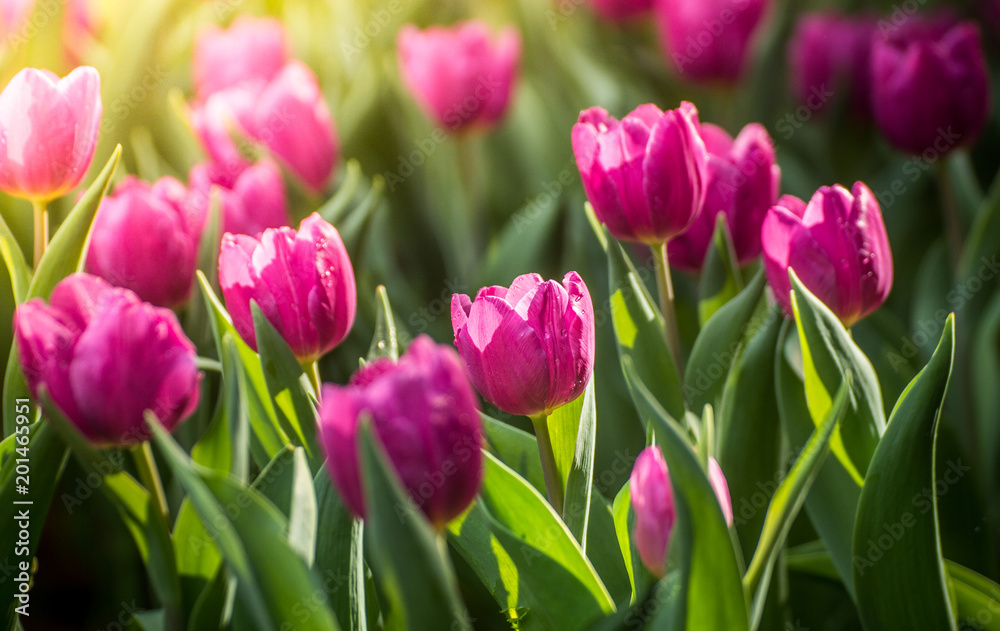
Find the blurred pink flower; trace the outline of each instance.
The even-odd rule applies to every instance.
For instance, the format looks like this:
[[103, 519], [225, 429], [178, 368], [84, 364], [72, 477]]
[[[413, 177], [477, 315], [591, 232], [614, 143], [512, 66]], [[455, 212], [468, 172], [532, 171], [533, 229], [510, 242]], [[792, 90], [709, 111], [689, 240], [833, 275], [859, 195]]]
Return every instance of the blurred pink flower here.
[[244, 83], [268, 83], [279, 73], [289, 59], [287, 38], [283, 24], [275, 18], [257, 18], [243, 15], [237, 18], [226, 30], [212, 25], [198, 35], [193, 56], [193, 77], [198, 98], [203, 101], [212, 93]]

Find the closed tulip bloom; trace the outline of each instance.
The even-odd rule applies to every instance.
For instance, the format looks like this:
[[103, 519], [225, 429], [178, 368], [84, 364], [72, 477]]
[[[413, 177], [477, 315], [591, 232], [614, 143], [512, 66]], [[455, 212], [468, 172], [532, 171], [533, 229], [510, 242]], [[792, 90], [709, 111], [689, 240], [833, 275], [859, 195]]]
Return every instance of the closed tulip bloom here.
[[353, 513], [363, 518], [366, 513], [361, 479], [358, 447], [358, 424], [362, 417], [370, 418], [373, 434], [378, 436], [396, 473], [413, 500], [439, 531], [468, 507], [479, 490], [483, 476], [482, 453], [482, 431], [478, 403], [455, 352], [423, 335], [415, 339], [405, 354], [395, 363], [387, 358], [381, 358], [359, 369], [348, 386], [324, 385], [318, 414], [321, 443], [327, 456], [328, 470], [345, 503]]
[[108, 281], [111, 285], [131, 289], [143, 300], [162, 307], [177, 307], [187, 302], [193, 285], [204, 216], [188, 204], [188, 191], [178, 180], [166, 176], [152, 185], [129, 175], [116, 189], [114, 193], [103, 200], [96, 216], [86, 259], [85, 270]]
[[173, 311], [142, 302], [131, 290], [115, 288], [95, 276], [79, 273], [65, 278], [53, 290], [48, 304], [37, 297], [17, 307], [14, 319], [15, 336], [26, 381], [33, 395], [38, 397], [43, 389], [65, 417], [90, 440], [99, 446], [119, 446], [137, 443], [150, 438], [143, 414], [150, 409], [167, 429], [172, 430], [197, 408], [201, 375], [197, 369], [195, 348], [184, 334]]
[[429, 117], [446, 130], [457, 132], [474, 125], [489, 126], [499, 120], [507, 110], [517, 76], [521, 47], [520, 35], [515, 28], [506, 28], [495, 38], [491, 38], [487, 26], [479, 21], [470, 21], [450, 27], [433, 26], [423, 31], [409, 24], [400, 30], [397, 42], [400, 69], [404, 83]]
[[250, 301], [255, 301], [269, 321], [283, 337], [302, 364], [312, 362], [339, 344], [350, 331], [356, 313], [356, 289], [353, 269], [345, 247], [336, 229], [315, 213], [302, 221], [298, 231], [285, 227], [267, 230], [257, 236], [227, 234], [223, 237], [219, 261], [219, 281], [226, 305], [237, 331], [250, 347], [257, 349]]
[[891, 252], [878, 202], [868, 187], [858, 181], [850, 191], [839, 185], [819, 188], [808, 204], [797, 198], [785, 195], [767, 214], [762, 228], [763, 258], [768, 280], [778, 301], [789, 315], [793, 315], [790, 298], [791, 285], [788, 270], [793, 269], [803, 284], [840, 318], [848, 327], [877, 309], [886, 299], [892, 287], [893, 268]]
[[231, 169], [211, 162], [199, 164], [193, 167], [189, 174], [189, 181], [195, 206], [201, 209], [203, 213], [207, 212], [213, 188], [219, 192], [223, 217], [223, 233], [255, 235], [267, 229], [291, 225], [291, 220], [289, 215], [285, 188], [281, 173], [277, 166], [269, 160], [263, 160], [243, 170], [241, 165]]
[[770, 0], [657, 0], [656, 14], [663, 45], [677, 72], [683, 77], [696, 81], [712, 81], [735, 82], [741, 78], [748, 64], [749, 51], [758, 28], [770, 4]]
[[972, 144], [978, 139], [989, 117], [990, 109], [989, 79], [978, 29], [973, 23], [965, 22], [946, 28], [913, 28], [899, 29], [886, 38], [876, 41], [873, 52], [872, 71], [872, 101], [876, 120], [887, 140], [901, 151], [917, 154], [933, 149], [936, 156], [958, 147]]
[[712, 241], [717, 215], [723, 214], [733, 241], [738, 263], [744, 266], [761, 254], [760, 231], [765, 215], [778, 198], [780, 175], [771, 138], [761, 125], [755, 123], [745, 126], [735, 140], [720, 127], [702, 123], [700, 131], [709, 153], [705, 201], [700, 212], [692, 225], [668, 244], [669, 261], [681, 269], [700, 270]]
[[277, 19], [239, 16], [227, 30], [213, 25], [198, 36], [193, 53], [193, 77], [199, 99], [207, 98], [211, 93], [247, 82], [268, 82], [276, 76], [289, 59], [289, 47], [283, 25]]
[[707, 151], [698, 130], [699, 124], [697, 111], [694, 105], [684, 102], [679, 108], [663, 112], [653, 104], [642, 105], [618, 122], [599, 106], [581, 112], [572, 132], [573, 150], [584, 188], [597, 216], [616, 238], [655, 245], [664, 243], [681, 233], [694, 221], [705, 199], [707, 176]]
[[95, 68], [79, 67], [61, 80], [50, 71], [27, 68], [17, 73], [0, 95], [0, 189], [12, 196], [39, 201], [47, 201], [65, 194], [77, 186], [85, 176], [94, 156], [102, 109], [100, 94], [100, 78]]
[[507, 413], [531, 416], [546, 414], [578, 397], [586, 387], [592, 375], [595, 345], [593, 306], [588, 289], [576, 272], [568, 272], [560, 284], [553, 280], [545, 281], [537, 274], [528, 274], [517, 277], [509, 288], [495, 286], [481, 288], [473, 302], [465, 294], [454, 294], [452, 300], [452, 321], [456, 344], [472, 383], [484, 398]]
[[651, 12], [655, 4], [655, 0], [592, 0], [592, 5], [594, 9], [599, 15], [605, 19], [617, 22], [627, 21], [644, 15]]
[[728, 488], [728, 484], [720, 465], [715, 458], [709, 457], [708, 462], [708, 467], [709, 481], [718, 500], [724, 516], [727, 525], [732, 526], [734, 519], [730, 493]]

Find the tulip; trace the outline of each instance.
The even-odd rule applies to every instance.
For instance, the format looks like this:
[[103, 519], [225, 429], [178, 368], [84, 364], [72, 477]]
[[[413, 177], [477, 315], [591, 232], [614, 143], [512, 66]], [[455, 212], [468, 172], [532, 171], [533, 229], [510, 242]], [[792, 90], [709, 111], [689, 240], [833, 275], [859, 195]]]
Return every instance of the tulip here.
[[[635, 524], [633, 539], [642, 561], [655, 576], [662, 577], [665, 573], [665, 565], [669, 542], [676, 519], [676, 507], [668, 467], [659, 448], [651, 445], [642, 451], [636, 461], [631, 475], [629, 487], [632, 507], [635, 514]], [[708, 464], [709, 481], [718, 500], [727, 524], [733, 525], [733, 512], [727, 482], [717, 461], [709, 457]]]
[[39, 397], [43, 391], [66, 418], [93, 443], [100, 446], [120, 446], [142, 442], [150, 437], [143, 416], [149, 409], [167, 430], [171, 430], [193, 413], [198, 404], [201, 375], [197, 369], [195, 347], [185, 336], [173, 312], [143, 302], [130, 290], [113, 287], [96, 276], [78, 273], [63, 279], [53, 290], [48, 305], [37, 297], [17, 307], [14, 318], [15, 336], [27, 385], [34, 396]]
[[701, 268], [712, 241], [717, 215], [723, 214], [733, 241], [738, 263], [743, 266], [761, 254], [760, 229], [767, 211], [777, 201], [780, 182], [780, 169], [777, 165], [773, 143], [769, 135], [760, 124], [746, 125], [734, 141], [724, 129], [708, 124], [701, 125], [701, 135], [709, 152], [705, 199], [702, 209], [691, 226], [668, 244], [669, 262], [680, 268], [694, 271]]
[[283, 25], [277, 19], [240, 16], [225, 30], [212, 26], [198, 36], [193, 55], [193, 78], [199, 99], [205, 99], [212, 93], [244, 83], [268, 83], [279, 73], [289, 59], [289, 47]]
[[351, 329], [356, 311], [356, 287], [352, 266], [338, 230], [314, 213], [302, 221], [298, 231], [285, 227], [268, 229], [258, 236], [225, 234], [222, 241], [219, 262], [219, 281], [226, 305], [236, 330], [247, 344], [256, 350], [257, 346], [250, 302], [255, 301], [268, 320], [283, 337], [302, 364], [310, 364], [340, 343]]
[[812, 111], [821, 111], [841, 90], [848, 89], [852, 109], [857, 116], [867, 117], [871, 113], [871, 55], [873, 38], [877, 31], [877, 21], [868, 15], [846, 16], [831, 12], [810, 14], [799, 20], [789, 45], [788, 56], [794, 91], [800, 102]]
[[537, 274], [528, 274], [517, 277], [509, 288], [497, 286], [481, 288], [473, 302], [464, 293], [452, 296], [452, 319], [455, 341], [471, 382], [486, 399], [507, 413], [530, 416], [545, 415], [578, 397], [586, 387], [592, 375], [595, 343], [593, 307], [588, 289], [576, 272], [568, 272], [560, 284], [553, 280], [545, 281]]
[[965, 21], [949, 27], [938, 24], [898, 29], [874, 44], [872, 67], [872, 102], [876, 121], [889, 142], [901, 151], [916, 154], [932, 151], [935, 158], [958, 147], [970, 145], [978, 139], [990, 115], [990, 98], [989, 77], [977, 27]]
[[429, 117], [446, 130], [457, 132], [474, 125], [490, 126], [500, 119], [507, 110], [516, 78], [521, 46], [520, 35], [516, 29], [508, 28], [491, 40], [487, 26], [480, 21], [470, 21], [448, 28], [434, 26], [422, 31], [411, 25], [401, 28], [397, 41], [399, 63], [404, 83]]
[[223, 231], [235, 234], [255, 235], [267, 229], [291, 225], [284, 184], [280, 171], [271, 161], [263, 160], [244, 170], [241, 164], [232, 169], [213, 163], [202, 163], [192, 168], [189, 174], [189, 181], [193, 195], [193, 202], [205, 214], [213, 187], [219, 192], [223, 217]]
[[116, 189], [115, 193], [101, 201], [94, 224], [84, 270], [108, 281], [111, 285], [131, 289], [143, 300], [162, 307], [177, 307], [187, 302], [193, 285], [204, 216], [188, 205], [188, 192], [180, 182], [170, 177], [164, 177], [152, 185], [129, 176]]
[[572, 133], [573, 150], [585, 190], [597, 216], [617, 238], [655, 245], [665, 243], [685, 230], [694, 221], [704, 201], [707, 176], [707, 151], [698, 131], [698, 114], [694, 105], [686, 102], [676, 109], [663, 112], [653, 104], [641, 105], [619, 122], [598, 106], [581, 113]]
[[735, 82], [741, 78], [747, 65], [748, 50], [752, 45], [758, 27], [770, 3], [768, 0], [658, 0], [656, 7], [658, 25], [664, 47], [679, 74], [691, 80]]
[[655, 4], [655, 0], [592, 0], [591, 2], [594, 10], [603, 18], [611, 21], [622, 22], [634, 19], [650, 12], [653, 8]]
[[763, 223], [761, 236], [767, 277], [777, 300], [789, 315], [793, 316], [790, 294], [791, 288], [789, 269], [793, 269], [803, 284], [835, 313], [847, 327], [876, 310], [884, 301], [892, 286], [892, 257], [878, 202], [868, 187], [857, 181], [850, 192], [839, 185], [819, 188], [808, 204], [792, 196], [784, 196], [769, 211]]
[[405, 354], [395, 363], [387, 358], [378, 359], [360, 369], [346, 386], [326, 384], [322, 389], [322, 403], [318, 411], [321, 443], [327, 456], [328, 470], [345, 503], [354, 514], [363, 518], [366, 513], [361, 481], [358, 447], [358, 423], [362, 416], [369, 418], [373, 434], [378, 436], [396, 473], [413, 500], [439, 531], [468, 507], [477, 493], [483, 477], [482, 453], [482, 431], [478, 404], [455, 352], [423, 335], [414, 340]]
[[94, 156], [102, 109], [100, 94], [100, 78], [95, 68], [79, 67], [61, 80], [50, 71], [27, 68], [17, 73], [0, 95], [0, 189], [13, 196], [44, 203], [67, 193], [82, 181]]
[[332, 177], [338, 156], [335, 126], [312, 71], [301, 62], [291, 61], [269, 83], [257, 85], [242, 84], [213, 93], [202, 103], [195, 106], [192, 112], [192, 124], [213, 160], [219, 164], [251, 166], [252, 160], [233, 142], [233, 134], [242, 135], [246, 140], [264, 147], [283, 164], [313, 193], [321, 192]]

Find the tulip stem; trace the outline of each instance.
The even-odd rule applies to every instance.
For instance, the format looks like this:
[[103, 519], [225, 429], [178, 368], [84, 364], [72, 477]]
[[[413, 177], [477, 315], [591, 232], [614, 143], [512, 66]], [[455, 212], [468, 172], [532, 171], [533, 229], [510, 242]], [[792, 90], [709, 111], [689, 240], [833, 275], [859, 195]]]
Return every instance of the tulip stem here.
[[318, 366], [318, 360], [309, 363], [304, 366], [304, 371], [308, 378], [311, 385], [312, 385], [317, 401], [319, 401], [320, 395], [321, 381]]
[[542, 413], [530, 417], [533, 423], [542, 466], [547, 495], [550, 503], [557, 513], [562, 514], [564, 501], [564, 493], [561, 480], [556, 463], [547, 422], [548, 415]]
[[158, 508], [165, 523], [169, 525], [169, 511], [162, 483], [149, 441], [142, 443], [133, 449], [133, 454], [140, 479], [149, 492], [154, 496]]
[[674, 295], [666, 243], [654, 247], [655, 270], [667, 344], [670, 352], [677, 367], [679, 377], [683, 377], [683, 371], [681, 359], [681, 353], [674, 302]]
[[46, 249], [48, 241], [48, 220], [47, 205], [45, 201], [33, 200], [32, 202], [34, 222], [34, 268], [37, 270], [40, 261]]
[[942, 197], [941, 203], [942, 219], [944, 224], [946, 240], [952, 263], [956, 269], [959, 265], [964, 247], [963, 229], [953, 184], [949, 170], [947, 159], [938, 161], [939, 184]]

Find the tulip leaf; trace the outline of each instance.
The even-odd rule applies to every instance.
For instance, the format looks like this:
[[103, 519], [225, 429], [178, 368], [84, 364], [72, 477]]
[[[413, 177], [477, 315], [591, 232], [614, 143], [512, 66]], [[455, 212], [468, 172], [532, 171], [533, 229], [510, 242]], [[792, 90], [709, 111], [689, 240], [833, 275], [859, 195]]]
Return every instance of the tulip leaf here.
[[[231, 386], [236, 380], [230, 379], [223, 382], [223, 398], [214, 413], [204, 433], [191, 450], [192, 459], [198, 464], [205, 467], [228, 473], [234, 470], [233, 462], [234, 452], [230, 426], [230, 402], [235, 403], [233, 415], [245, 414], [239, 400], [239, 394], [236, 388]], [[246, 477], [234, 472], [235, 476], [246, 482]], [[235, 402], [231, 396], [235, 396]]]
[[528, 482], [541, 493], [545, 494], [544, 475], [542, 469], [536, 440], [533, 435], [508, 424], [481, 413], [488, 450], [495, 456]]
[[685, 371], [685, 392], [692, 410], [700, 410], [707, 404], [721, 411], [721, 399], [726, 383], [726, 377], [739, 351], [741, 342], [752, 327], [752, 319], [766, 284], [763, 272], [758, 273], [738, 296], [719, 308], [705, 324], [694, 343]]
[[203, 229], [199, 242], [197, 269], [201, 271], [209, 281], [210, 285], [217, 286], [220, 249], [221, 245], [223, 219], [223, 210], [221, 196], [216, 188], [212, 186], [207, 205], [208, 210]]
[[357, 206], [345, 218], [338, 228], [345, 245], [349, 251], [353, 251], [357, 248], [365, 229], [374, 213], [379, 208], [384, 205], [385, 182], [382, 175], [375, 175], [365, 196]]
[[831, 439], [831, 449], [847, 471], [860, 485], [872, 454], [886, 426], [880, 385], [871, 363], [854, 341], [834, 313], [804, 286], [793, 271], [789, 269], [792, 285], [791, 299], [802, 350], [803, 370], [806, 398], [811, 418], [817, 427], [827, 415], [834, 395], [848, 373], [852, 375], [853, 384], [847, 414]]
[[293, 438], [295, 444], [304, 448], [307, 457], [316, 470], [323, 459], [316, 444], [315, 427], [316, 413], [308, 393], [309, 386], [301, 364], [297, 360], [285, 340], [263, 313], [256, 301], [251, 301], [251, 309], [259, 355], [259, 362], [272, 404], [285, 435]]
[[15, 303], [19, 304], [26, 299], [31, 278], [31, 273], [19, 244], [5, 221], [0, 216], [0, 253], [10, 278], [13, 295]]
[[527, 203], [515, 212], [492, 241], [485, 255], [482, 271], [478, 277], [478, 286], [509, 284], [511, 279], [528, 270], [536, 268], [546, 252], [546, 245], [558, 223], [560, 215], [560, 199], [558, 195], [545, 194], [544, 201], [541, 195], [530, 199]]
[[980, 452], [985, 472], [984, 479], [994, 481], [987, 490], [991, 494], [989, 504], [993, 506], [996, 513], [996, 517], [1000, 517], [1000, 422], [996, 422], [1000, 407], [1000, 390], [996, 386], [996, 375], [1000, 374], [1000, 294], [996, 294], [983, 316], [973, 338], [976, 342], [969, 351], [971, 355], [971, 375], [975, 408], [978, 418]]
[[386, 357], [395, 362], [399, 357], [399, 343], [395, 319], [386, 289], [382, 284], [376, 288], [376, 322], [375, 333], [367, 355], [367, 362], [380, 357]]
[[336, 191], [317, 211], [323, 219], [332, 225], [337, 225], [344, 217], [357, 195], [359, 187], [363, 179], [363, 173], [360, 163], [354, 159], [346, 160], [344, 168], [344, 174], [337, 186]]
[[[209, 603], [210, 593], [219, 574], [224, 572], [221, 555], [212, 537], [202, 523], [189, 498], [184, 498], [177, 513], [172, 532], [172, 539], [175, 551], [178, 575], [189, 620], [195, 616], [199, 600], [203, 601], [201, 607], [207, 607]], [[209, 615], [207, 611], [198, 615]]]
[[471, 629], [471, 622], [459, 595], [454, 571], [441, 549], [432, 526], [404, 489], [371, 429], [371, 423], [363, 419], [359, 428], [360, 458], [366, 510], [366, 555], [386, 599], [383, 603], [387, 629]]
[[317, 533], [314, 568], [323, 580], [324, 586], [332, 586], [327, 591], [331, 607], [343, 631], [367, 631], [365, 572], [362, 521], [354, 516], [343, 503], [333, 485], [328, 471], [324, 466], [316, 475], [314, 480], [320, 528]]
[[726, 629], [732, 631], [749, 629], [747, 599], [742, 585], [739, 566], [726, 521], [706, 471], [685, 434], [676, 421], [665, 412], [642, 380], [630, 359], [626, 358], [623, 363], [626, 380], [639, 406], [639, 411], [654, 428], [656, 438], [669, 468], [677, 515], [671, 539], [668, 566], [675, 564], [681, 572], [679, 606], [676, 612], [679, 628], [690, 629]]
[[318, 529], [318, 509], [312, 474], [303, 448], [287, 446], [258, 475], [251, 486], [269, 500], [288, 520], [288, 529], [287, 540], [292, 549], [311, 567], [313, 563]]
[[256, 490], [242, 485], [228, 476], [193, 463], [168, 433], [151, 415], [148, 419], [155, 436], [155, 441], [179, 484], [187, 493], [194, 508], [238, 583], [237, 601], [249, 614], [249, 619], [256, 629], [273, 631], [289, 620], [297, 620], [296, 628], [320, 631], [337, 630], [338, 626], [329, 610], [322, 605], [310, 610], [311, 615], [304, 619], [294, 614], [303, 606], [303, 596], [322, 592], [322, 587], [299, 556], [286, 541], [289, 523], [285, 516]]
[[565, 479], [565, 495], [562, 516], [570, 531], [580, 544], [586, 554], [587, 548], [587, 541], [592, 495], [592, 485], [596, 439], [596, 411], [595, 378], [592, 376], [583, 394], [578, 398], [582, 399], [581, 411], [573, 437], [575, 448]]
[[702, 269], [699, 285], [698, 317], [700, 325], [704, 326], [708, 321], [720, 308], [738, 295], [743, 289], [743, 283], [732, 239], [724, 213], [719, 213], [716, 217], [716, 223], [711, 242]]
[[635, 516], [631, 508], [630, 482], [626, 482], [620, 490], [614, 501], [612, 509], [616, 534], [620, 552], [624, 561], [631, 587], [631, 595], [630, 602], [634, 605], [656, 580], [644, 565], [640, 557], [630, 534], [633, 529]]
[[937, 430], [952, 369], [954, 353], [954, 316], [948, 319], [939, 345], [926, 366], [903, 392], [891, 415], [888, 427], [872, 458], [861, 493], [854, 532], [854, 572], [858, 610], [867, 629], [908, 628], [957, 629], [949, 593], [939, 534], [936, 483]]
[[[645, 382], [650, 384], [660, 405], [675, 419], [684, 419], [686, 407], [679, 374], [666, 342], [663, 317], [644, 284], [644, 280], [634, 266], [619, 242], [607, 233], [610, 289], [610, 309], [620, 360], [630, 359]], [[644, 267], [645, 277], [652, 273]]]
[[960, 629], [981, 629], [985, 631], [1000, 631], [1000, 596], [1000, 585], [985, 577], [956, 563], [946, 560], [945, 565], [950, 585], [952, 586], [955, 598], [955, 606]]

